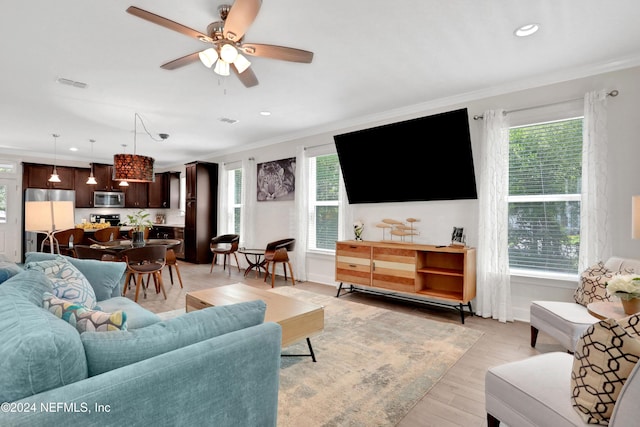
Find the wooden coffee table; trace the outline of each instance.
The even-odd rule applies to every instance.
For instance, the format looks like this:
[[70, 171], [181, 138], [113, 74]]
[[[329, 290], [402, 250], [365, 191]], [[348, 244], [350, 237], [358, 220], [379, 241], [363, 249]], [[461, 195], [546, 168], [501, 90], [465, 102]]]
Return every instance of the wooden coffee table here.
[[282, 331], [282, 348], [286, 347], [302, 339], [306, 339], [310, 354], [283, 354], [283, 356], [310, 356], [315, 363], [316, 359], [310, 341], [311, 337], [323, 331], [324, 325], [324, 307], [275, 293], [239, 283], [186, 293], [186, 312], [202, 309], [207, 307], [227, 305], [254, 300], [263, 300], [266, 304], [265, 322], [275, 322], [281, 325]]

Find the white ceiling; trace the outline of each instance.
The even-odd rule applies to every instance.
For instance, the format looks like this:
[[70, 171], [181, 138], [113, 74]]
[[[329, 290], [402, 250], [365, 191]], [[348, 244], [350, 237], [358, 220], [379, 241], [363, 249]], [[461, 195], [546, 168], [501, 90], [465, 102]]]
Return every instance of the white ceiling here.
[[[223, 0], [120, 0], [98, 1], [76, 0], [3, 0], [0, 15], [0, 151], [19, 155], [53, 157], [53, 133], [58, 133], [57, 158], [110, 163], [114, 152], [133, 152], [135, 112], [139, 114], [150, 134], [168, 133], [168, 141], [153, 141], [137, 122], [136, 153], [155, 157], [157, 167], [176, 165], [230, 151], [334, 129], [401, 108], [533, 82], [551, 82], [640, 64], [640, 2], [636, 0], [410, 0], [398, 1], [366, 0], [265, 0], [257, 17], [245, 35], [245, 42], [273, 44], [314, 51], [312, 64], [301, 64], [248, 56], [260, 85], [246, 89], [235, 76], [220, 77], [197, 62], [173, 71], [160, 69], [161, 64], [207, 47], [198, 41], [124, 12], [133, 5], [205, 33], [208, 23], [218, 20], [217, 8]], [[540, 32], [523, 40], [512, 35], [516, 27], [531, 22], [542, 24]], [[58, 77], [86, 83], [85, 89], [59, 84]], [[236, 124], [221, 123], [220, 118], [237, 119]], [[273, 112], [269, 118], [258, 115], [263, 109]], [[81, 149], [74, 153], [67, 151], [72, 145]], [[92, 157], [90, 139], [96, 140]]]

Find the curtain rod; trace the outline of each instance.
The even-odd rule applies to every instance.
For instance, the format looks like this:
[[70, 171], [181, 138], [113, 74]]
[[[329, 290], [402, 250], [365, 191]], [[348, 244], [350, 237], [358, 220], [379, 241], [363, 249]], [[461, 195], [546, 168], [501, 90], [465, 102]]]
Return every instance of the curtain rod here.
[[[523, 108], [507, 111], [503, 114], [506, 114], [518, 112], [532, 109], [541, 108], [562, 104], [583, 99], [584, 98], [575, 98], [568, 100], [562, 101], [535, 106]], [[605, 94], [608, 96], [615, 97], [619, 95], [619, 91], [615, 89]], [[475, 120], [480, 120], [484, 118], [483, 115], [474, 115], [473, 118]]]

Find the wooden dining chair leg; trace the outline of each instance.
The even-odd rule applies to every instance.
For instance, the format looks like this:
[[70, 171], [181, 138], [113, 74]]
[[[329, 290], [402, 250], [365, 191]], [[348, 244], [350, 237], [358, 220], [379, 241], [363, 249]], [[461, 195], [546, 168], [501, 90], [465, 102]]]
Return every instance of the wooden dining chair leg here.
[[275, 280], [275, 276], [277, 263], [276, 262], [272, 262], [273, 266], [271, 275], [271, 279], [272, 283], [271, 284], [272, 288], [274, 288]]
[[[287, 262], [287, 264], [289, 267], [289, 269], [291, 277], [292, 285], [295, 286], [295, 281], [293, 272], [292, 267], [290, 262]], [[286, 267], [285, 269], [285, 279], [286, 277]], [[283, 263], [283, 267], [284, 269], [284, 265]]]
[[217, 256], [217, 255], [215, 252], [213, 255], [213, 259], [211, 265], [210, 273], [212, 273], [213, 268], [216, 262]]
[[[175, 267], [177, 276], [178, 278], [179, 284], [180, 282], [180, 287], [183, 288], [183, 285], [179, 268], [177, 263], [173, 265]], [[170, 272], [172, 266], [169, 266]], [[173, 282], [172, 283], [173, 285]]]
[[234, 252], [233, 254], [236, 260], [236, 264], [238, 268], [239, 273], [241, 270], [239, 266], [239, 263], [238, 258], [236, 253]]
[[146, 298], [146, 289], [144, 289], [143, 283], [144, 279], [142, 274], [138, 274], [137, 276], [135, 294], [134, 298], [134, 302], [138, 301], [139, 292], [141, 287], [143, 287], [144, 298]]
[[167, 299], [166, 291], [164, 287], [162, 276], [160, 271], [158, 271], [154, 273], [154, 277], [158, 279], [157, 280], [159, 288], [162, 292], [165, 300]]

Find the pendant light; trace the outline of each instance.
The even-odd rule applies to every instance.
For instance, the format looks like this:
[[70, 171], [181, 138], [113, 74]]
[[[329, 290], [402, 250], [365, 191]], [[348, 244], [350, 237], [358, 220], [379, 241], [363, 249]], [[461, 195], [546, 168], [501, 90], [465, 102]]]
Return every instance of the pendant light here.
[[[119, 182], [119, 186], [122, 187], [128, 187], [129, 185], [127, 181], [126, 180], [122, 180]], [[127, 144], [121, 144], [121, 145], [123, 148], [123, 153], [126, 152], [126, 148]]]
[[134, 118], [134, 151], [133, 155], [125, 154], [115, 154], [114, 159], [113, 180], [132, 182], [154, 182], [154, 159], [151, 157], [136, 155], [137, 123], [138, 117], [144, 126], [144, 122], [136, 112]]
[[47, 180], [50, 182], [56, 183], [60, 183], [61, 181], [56, 169], [57, 157], [57, 138], [61, 135], [57, 134], [51, 134], [54, 138], [54, 164], [52, 173], [49, 179]]
[[[96, 178], [95, 180], [93, 169], [93, 163], [92, 161], [90, 171], [90, 175], [85, 183], [91, 185], [96, 185], [97, 183]], [[91, 158], [93, 161], [93, 146], [95, 142], [95, 140], [94, 139], [90, 139], [91, 145]]]

